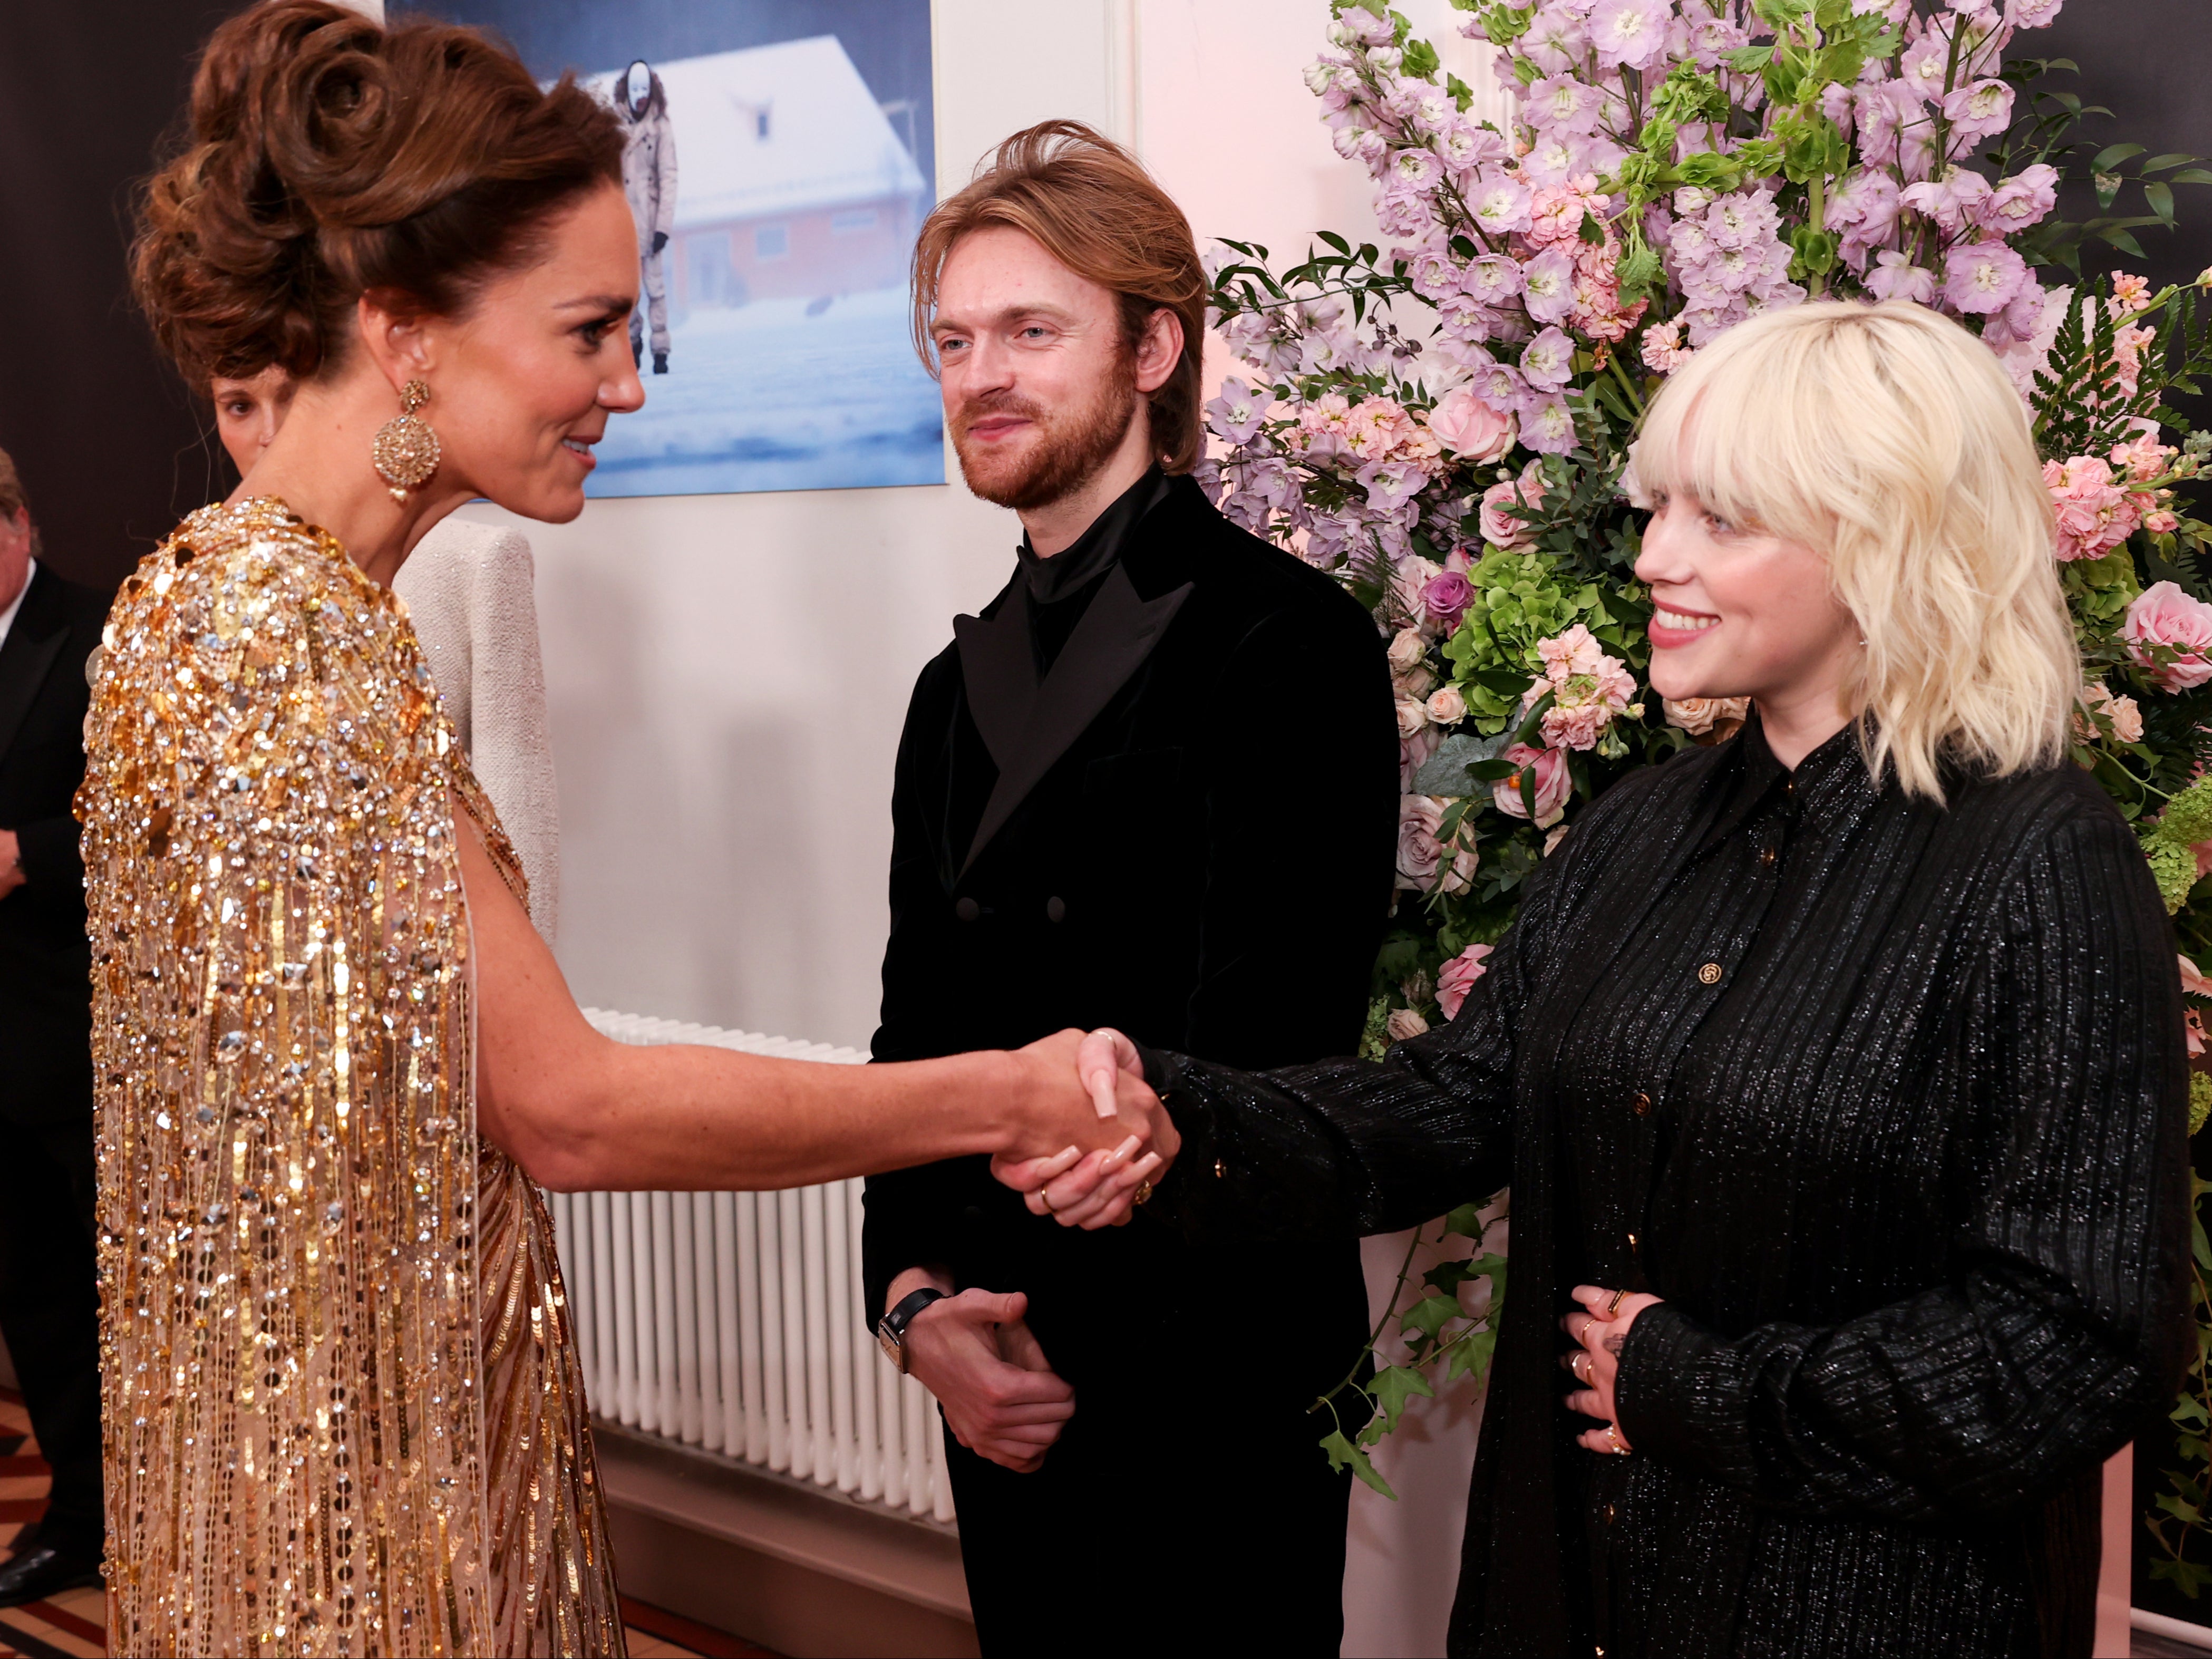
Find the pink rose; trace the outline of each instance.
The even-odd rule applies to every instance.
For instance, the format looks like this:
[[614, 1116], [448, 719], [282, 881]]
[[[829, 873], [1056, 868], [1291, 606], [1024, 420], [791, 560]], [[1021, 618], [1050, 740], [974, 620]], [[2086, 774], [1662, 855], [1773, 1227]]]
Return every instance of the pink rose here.
[[1748, 697], [1696, 698], [1662, 701], [1666, 721], [1694, 736], [1703, 736], [1721, 727], [1723, 738], [1747, 717], [1749, 704]]
[[1445, 635], [1455, 631], [1474, 596], [1474, 589], [1465, 574], [1458, 570], [1449, 569], [1426, 581], [1420, 591], [1421, 605], [1427, 617]]
[[[2181, 988], [2186, 994], [2212, 999], [2212, 982], [2203, 975], [2191, 958], [2185, 956], [2178, 957], [2180, 974]], [[1450, 970], [1449, 964], [1444, 971], [1448, 975]]]
[[1534, 821], [1539, 828], [1547, 828], [1563, 819], [1565, 805], [1572, 791], [1572, 780], [1565, 750], [1536, 748], [1517, 743], [1506, 748], [1502, 757], [1522, 769], [1493, 784], [1493, 803], [1498, 811], [1509, 817], [1527, 819], [1530, 815], [1522, 793], [1521, 780], [1524, 775], [1533, 774], [1536, 810]]
[[[1445, 804], [1441, 798], [1415, 794], [1401, 796], [1397, 858], [1397, 887], [1423, 892], [1436, 885], [1445, 856], [1439, 837]], [[1472, 848], [1455, 848], [1449, 869], [1443, 870], [1442, 890], [1449, 894], [1466, 890], [1477, 867], [1478, 856]]]
[[2138, 511], [2116, 478], [2108, 462], [2095, 457], [2076, 456], [2067, 460], [2045, 462], [2043, 477], [2052, 498], [2057, 531], [2055, 555], [2061, 562], [2100, 557], [2127, 538], [2139, 524]]
[[2212, 606], [2189, 596], [2174, 581], [2161, 580], [2143, 592], [2129, 607], [2121, 633], [2130, 658], [2148, 671], [2160, 688], [2171, 693], [2192, 689], [2212, 679]]
[[1502, 481], [1485, 491], [1480, 501], [1480, 526], [1484, 540], [1505, 550], [1528, 546], [1534, 538], [1528, 523], [1502, 510], [1509, 506], [1520, 505], [1533, 508], [1540, 505], [1545, 497], [1544, 478], [1536, 464], [1532, 461], [1517, 479]]
[[1427, 426], [1445, 451], [1480, 465], [1494, 464], [1510, 452], [1516, 440], [1516, 421], [1512, 414], [1501, 412], [1479, 398], [1471, 388], [1462, 386], [1449, 394], [1428, 413]]
[[1496, 947], [1485, 944], [1474, 944], [1442, 967], [1437, 983], [1437, 1001], [1447, 1021], [1455, 1018], [1469, 992], [1487, 970], [1483, 961]]

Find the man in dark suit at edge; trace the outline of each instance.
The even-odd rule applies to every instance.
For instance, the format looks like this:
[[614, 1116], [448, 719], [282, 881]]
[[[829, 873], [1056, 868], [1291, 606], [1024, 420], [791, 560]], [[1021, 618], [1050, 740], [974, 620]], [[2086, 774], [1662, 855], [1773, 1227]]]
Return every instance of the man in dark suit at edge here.
[[[1384, 647], [1370, 617], [1331, 579], [1226, 522], [1188, 475], [1201, 453], [1200, 356], [1206, 282], [1184, 216], [1131, 156], [1079, 124], [1055, 121], [1017, 135], [923, 226], [915, 252], [916, 340], [942, 382], [947, 424], [971, 489], [1019, 514], [1024, 534], [1009, 586], [920, 676], [897, 759], [890, 939], [874, 1057], [886, 1061], [1024, 1043], [1062, 1028], [1106, 1025], [1206, 1057], [1265, 1068], [1356, 1047], [1393, 883], [1399, 747]], [[1256, 1249], [1232, 1237], [1191, 1247], [1148, 1223], [1085, 1232], [1033, 1218], [978, 1158], [872, 1178], [867, 1185], [865, 1269], [885, 1348], [939, 1399], [973, 1607], [985, 1653], [1103, 1651], [1140, 1644], [1334, 1655], [1340, 1644], [1348, 1475], [1328, 1469], [1312, 1403], [1354, 1364], [1366, 1334], [1366, 1302], [1355, 1242]], [[1152, 1627], [1103, 1615], [1134, 1600]]]
[[83, 774], [82, 726], [89, 697], [84, 666], [99, 642], [109, 599], [62, 579], [37, 562], [37, 538], [14, 462], [0, 452], [0, 1326], [52, 1485], [43, 1520], [21, 1534], [0, 1571], [0, 1607], [15, 1606], [96, 1581], [104, 1544], [94, 1209], [95, 1185], [89, 972], [82, 867], [72, 801]]

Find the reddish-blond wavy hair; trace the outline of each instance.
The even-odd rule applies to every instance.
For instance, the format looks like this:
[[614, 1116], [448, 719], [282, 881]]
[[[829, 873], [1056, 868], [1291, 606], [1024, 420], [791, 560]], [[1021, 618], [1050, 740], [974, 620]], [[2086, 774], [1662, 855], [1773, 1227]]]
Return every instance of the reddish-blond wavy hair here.
[[1202, 454], [1201, 357], [1208, 284], [1187, 218], [1131, 153], [1079, 121], [1060, 119], [1040, 124], [1011, 136], [981, 165], [969, 185], [934, 209], [919, 233], [913, 261], [913, 327], [915, 347], [933, 374], [939, 369], [931, 332], [945, 262], [964, 235], [1000, 225], [1025, 233], [1074, 273], [1116, 294], [1127, 347], [1133, 351], [1152, 313], [1164, 308], [1180, 319], [1183, 354], [1165, 383], [1149, 398], [1152, 446], [1169, 473], [1188, 472]]

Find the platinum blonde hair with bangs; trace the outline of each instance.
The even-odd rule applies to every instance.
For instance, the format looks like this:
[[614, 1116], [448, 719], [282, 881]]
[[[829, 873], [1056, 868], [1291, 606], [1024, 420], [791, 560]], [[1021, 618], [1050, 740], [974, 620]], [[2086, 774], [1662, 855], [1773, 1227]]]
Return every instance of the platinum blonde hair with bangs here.
[[1632, 453], [1639, 491], [1686, 494], [1722, 517], [1822, 553], [1833, 592], [1857, 623], [1866, 648], [1844, 690], [1869, 768], [1878, 779], [1887, 763], [1908, 794], [1942, 803], [1944, 762], [1996, 777], [2059, 761], [2082, 681], [2077, 644], [2055, 568], [2055, 522], [2023, 402], [1990, 349], [1956, 323], [1917, 304], [1820, 301], [1765, 313], [1730, 330], [1697, 353], [1654, 399]]

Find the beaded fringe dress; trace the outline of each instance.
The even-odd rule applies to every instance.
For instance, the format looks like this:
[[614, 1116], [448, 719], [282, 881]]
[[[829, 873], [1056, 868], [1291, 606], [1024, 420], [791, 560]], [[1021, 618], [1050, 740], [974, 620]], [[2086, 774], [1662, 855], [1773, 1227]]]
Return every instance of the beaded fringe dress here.
[[533, 1183], [476, 1132], [469, 929], [451, 802], [461, 802], [519, 896], [524, 878], [451, 729], [401, 603], [360, 572], [333, 538], [267, 498], [195, 513], [123, 586], [96, 660], [81, 797], [94, 969], [110, 1651], [125, 1655], [621, 1655], [623, 1638], [574, 1343], [547, 1209]]

